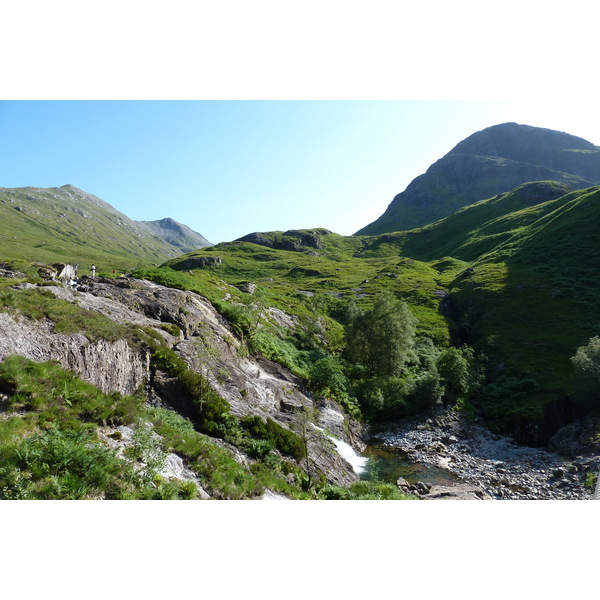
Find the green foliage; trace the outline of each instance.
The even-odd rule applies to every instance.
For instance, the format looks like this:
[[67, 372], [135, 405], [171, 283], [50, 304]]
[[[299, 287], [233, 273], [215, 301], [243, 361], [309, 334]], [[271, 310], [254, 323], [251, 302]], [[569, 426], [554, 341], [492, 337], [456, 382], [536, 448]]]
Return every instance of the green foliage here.
[[576, 369], [582, 373], [591, 377], [600, 382], [600, 336], [593, 336], [589, 341], [587, 345], [579, 347], [571, 360]]
[[[0, 498], [12, 499], [150, 498], [171, 497], [190, 497], [190, 487], [176, 482], [155, 482], [152, 477], [157, 465], [145, 463], [145, 472], [135, 468], [133, 461], [119, 459], [115, 453], [96, 439], [97, 426], [103, 424], [113, 425], [132, 424], [141, 418], [143, 408], [141, 399], [116, 393], [104, 394], [54, 363], [35, 363], [21, 357], [11, 356], [0, 363], [0, 389], [9, 396], [5, 404], [16, 415], [0, 422]], [[141, 438], [136, 443], [139, 448], [145, 446]]]
[[220, 314], [226, 318], [230, 323], [235, 334], [241, 341], [251, 346], [260, 320], [260, 309], [256, 306], [251, 305], [235, 304], [225, 301], [214, 301], [213, 304]]
[[211, 497], [226, 499], [238, 499], [255, 497], [262, 494], [264, 487], [259, 480], [236, 461], [231, 451], [225, 449], [207, 436], [197, 431], [192, 422], [173, 411], [161, 408], [148, 408], [147, 413], [148, 417], [152, 422], [156, 431], [162, 438], [166, 449], [175, 452], [184, 458], [189, 466], [201, 479]]
[[318, 498], [325, 500], [407, 500], [413, 498], [405, 494], [401, 493], [395, 485], [391, 484], [374, 481], [360, 481], [352, 484], [348, 487], [343, 487], [332, 485], [325, 486], [318, 491]]
[[17, 499], [79, 499], [106, 495], [111, 496], [119, 493], [133, 477], [132, 471], [108, 449], [94, 442], [90, 434], [82, 430], [62, 430], [53, 427], [45, 431], [30, 436], [13, 446], [1, 450], [0, 485], [1, 497]]
[[305, 380], [309, 378], [310, 353], [297, 347], [293, 342], [291, 338], [284, 339], [277, 335], [269, 331], [264, 328], [260, 328], [256, 333], [253, 339], [253, 347], [256, 352], [259, 352], [268, 359], [278, 363], [287, 368], [294, 374]]
[[170, 323], [163, 323], [161, 328], [170, 334], [175, 337], [179, 337], [181, 334], [181, 329], [176, 324]]
[[416, 321], [406, 304], [387, 295], [381, 295], [376, 298], [372, 310], [361, 310], [352, 302], [349, 307], [346, 334], [347, 352], [351, 361], [364, 367], [368, 376], [386, 376], [391, 377], [399, 375], [406, 363], [416, 358], [414, 352], [414, 342]]
[[73, 303], [57, 298], [48, 290], [42, 288], [18, 290], [0, 287], [0, 311], [17, 311], [25, 316], [35, 320], [42, 320], [47, 319], [53, 322], [54, 331], [67, 334], [76, 333], [83, 333], [91, 342], [100, 338], [109, 341], [115, 341], [121, 339], [133, 339], [129, 328], [119, 324], [98, 312], [84, 309]]
[[311, 364], [309, 375], [309, 380], [312, 390], [319, 395], [340, 400], [347, 398], [348, 394], [347, 381], [342, 364], [331, 355], [327, 355]]
[[481, 365], [476, 361], [473, 349], [467, 346], [460, 347], [462, 348], [451, 347], [443, 350], [436, 362], [436, 367], [441, 379], [441, 383], [444, 387], [444, 396], [450, 402], [455, 403], [462, 399], [468, 398], [482, 384], [483, 376]]
[[506, 431], [514, 430], [515, 427], [531, 421], [533, 419], [541, 416], [541, 407], [528, 401], [538, 388], [538, 382], [532, 374], [526, 373], [520, 376], [502, 375], [493, 382], [488, 384], [482, 389], [481, 398], [481, 405], [488, 420], [496, 429]]
[[36, 418], [40, 423], [53, 424], [62, 427], [83, 427], [85, 423], [100, 423], [114, 425], [132, 423], [140, 413], [143, 400], [134, 396], [125, 396], [115, 392], [106, 395], [90, 384], [84, 382], [68, 371], [63, 370], [57, 363], [37, 363], [18, 356], [9, 356], [0, 365], [0, 390], [9, 395], [8, 406], [14, 410], [35, 411]]
[[264, 421], [258, 416], [254, 415], [240, 418], [240, 425], [255, 438], [259, 440], [265, 440], [269, 442], [283, 454], [294, 457], [299, 460], [305, 457], [305, 449], [298, 435], [269, 418]]
[[369, 419], [378, 421], [395, 419], [415, 414], [432, 406], [441, 399], [443, 391], [439, 376], [434, 366], [427, 370], [413, 369], [401, 377], [379, 377], [363, 380], [357, 384], [356, 393], [362, 411]]

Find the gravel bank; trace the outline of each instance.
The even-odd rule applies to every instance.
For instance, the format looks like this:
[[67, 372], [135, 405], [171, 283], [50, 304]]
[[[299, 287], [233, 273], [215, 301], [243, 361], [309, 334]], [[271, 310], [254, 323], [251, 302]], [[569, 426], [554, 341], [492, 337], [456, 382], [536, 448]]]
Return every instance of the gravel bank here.
[[[583, 484], [590, 473], [597, 473], [600, 466], [600, 456], [584, 455], [569, 459], [544, 449], [519, 446], [510, 436], [500, 436], [492, 433], [480, 424], [468, 422], [453, 410], [440, 410], [426, 420], [417, 418], [404, 420], [375, 435], [376, 439], [384, 445], [400, 449], [411, 461], [433, 465], [446, 469], [460, 478], [463, 484], [457, 483], [455, 498], [461, 497], [460, 490], [466, 484], [482, 492], [476, 496], [481, 498], [500, 499], [584, 500], [593, 498], [593, 490]], [[407, 487], [406, 482], [399, 481], [399, 485], [424, 498], [430, 493], [436, 492], [435, 488], [421, 482]]]

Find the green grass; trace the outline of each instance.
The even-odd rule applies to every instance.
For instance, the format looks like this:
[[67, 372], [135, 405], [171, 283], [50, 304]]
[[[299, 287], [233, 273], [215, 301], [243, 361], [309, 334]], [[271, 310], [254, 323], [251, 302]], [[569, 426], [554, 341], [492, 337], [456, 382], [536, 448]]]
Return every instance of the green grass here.
[[[230, 499], [256, 498], [262, 496], [266, 487], [296, 498], [313, 497], [288, 481], [287, 474], [298, 471], [298, 467], [286, 461], [272, 457], [248, 469], [238, 463], [231, 452], [209, 436], [199, 432], [191, 421], [170, 410], [146, 407], [142, 396], [124, 396], [117, 393], [105, 394], [54, 363], [36, 363], [13, 355], [0, 363], [0, 391], [7, 396], [3, 406], [4, 418], [0, 419], [0, 499], [84, 499], [89, 498], [126, 499], [191, 499], [196, 497], [195, 487], [188, 482], [166, 480], [157, 475], [158, 462], [140, 470], [138, 460], [146, 454], [150, 438], [142, 424], [149, 422], [160, 437], [165, 452], [175, 452], [183, 458], [213, 498]], [[97, 437], [98, 427], [126, 425], [135, 427], [138, 443], [121, 458]], [[293, 453], [288, 438], [294, 435], [273, 423], [267, 429], [276, 446]]]
[[140, 227], [106, 203], [70, 186], [59, 188], [40, 189], [36, 188], [0, 189], [0, 219], [3, 228], [0, 237], [0, 260], [23, 259], [49, 264], [60, 262], [79, 264], [79, 275], [90, 274], [92, 264], [96, 265], [98, 273], [126, 272], [146, 264], [159, 263], [180, 253], [176, 248]]
[[0, 281], [0, 311], [22, 314], [31, 319], [40, 321], [47, 319], [53, 323], [53, 330], [58, 333], [70, 334], [75, 333], [82, 333], [91, 341], [101, 338], [110, 341], [115, 341], [119, 339], [132, 339], [132, 328], [119, 324], [98, 312], [84, 309], [71, 302], [57, 298], [49, 291], [43, 288], [16, 290], [9, 288], [14, 281]]
[[[386, 290], [407, 301], [419, 319], [419, 332], [431, 337], [441, 344], [448, 344], [448, 321], [438, 312], [439, 298], [435, 293], [441, 287], [439, 272], [431, 266], [419, 261], [403, 258], [396, 253], [394, 260], [385, 255], [377, 258], [363, 256], [361, 252], [362, 244], [357, 238], [349, 238], [328, 232], [320, 235], [322, 248], [316, 250], [310, 246], [299, 252], [271, 248], [247, 242], [236, 242], [217, 245], [185, 256], [218, 256], [222, 258], [222, 265], [188, 271], [177, 271], [182, 260], [175, 259], [163, 264], [160, 269], [135, 271], [134, 275], [151, 279], [160, 283], [171, 282], [182, 288], [198, 292], [206, 296], [216, 305], [229, 293], [232, 301], [245, 302], [258, 300], [263, 305], [273, 306], [298, 317], [313, 316], [316, 304], [326, 305], [339, 300], [345, 302], [354, 298], [361, 304], [369, 305], [377, 294]], [[234, 287], [249, 281], [257, 285], [258, 289], [252, 299]], [[262, 235], [276, 238], [279, 232]]]

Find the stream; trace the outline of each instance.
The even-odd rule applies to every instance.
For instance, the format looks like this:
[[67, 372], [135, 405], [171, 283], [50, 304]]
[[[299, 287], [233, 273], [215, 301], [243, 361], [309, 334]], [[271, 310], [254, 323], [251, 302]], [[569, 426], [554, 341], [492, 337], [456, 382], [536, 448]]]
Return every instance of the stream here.
[[424, 499], [510, 499], [577, 500], [592, 499], [594, 490], [590, 481], [600, 470], [600, 457], [595, 455], [579, 456], [568, 458], [545, 449], [520, 446], [509, 436], [496, 435], [478, 423], [468, 423], [452, 410], [441, 410], [430, 416], [403, 420], [375, 434], [362, 454], [366, 461], [356, 471], [362, 479], [373, 479], [396, 484], [404, 491]]

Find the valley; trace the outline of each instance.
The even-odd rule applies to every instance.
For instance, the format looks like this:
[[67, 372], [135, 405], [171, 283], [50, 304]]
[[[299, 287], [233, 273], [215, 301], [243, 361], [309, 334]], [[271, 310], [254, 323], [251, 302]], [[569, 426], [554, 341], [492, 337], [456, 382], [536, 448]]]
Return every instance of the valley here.
[[[597, 479], [600, 433], [594, 338], [600, 330], [600, 251], [595, 226], [600, 216], [600, 151], [583, 139], [508, 123], [478, 133], [461, 143], [397, 197], [381, 220], [348, 237], [322, 228], [250, 233], [234, 241], [212, 245], [202, 236], [173, 220], [135, 223], [99, 199], [74, 187], [0, 189], [0, 360], [0, 497], [15, 499], [75, 498], [232, 499], [590, 499]], [[435, 481], [378, 472], [386, 455], [392, 463], [400, 456], [419, 470], [436, 469]], [[57, 274], [67, 265], [79, 264], [79, 275], [69, 283], [57, 281]], [[360, 456], [365, 450], [370, 462], [362, 472]]]

